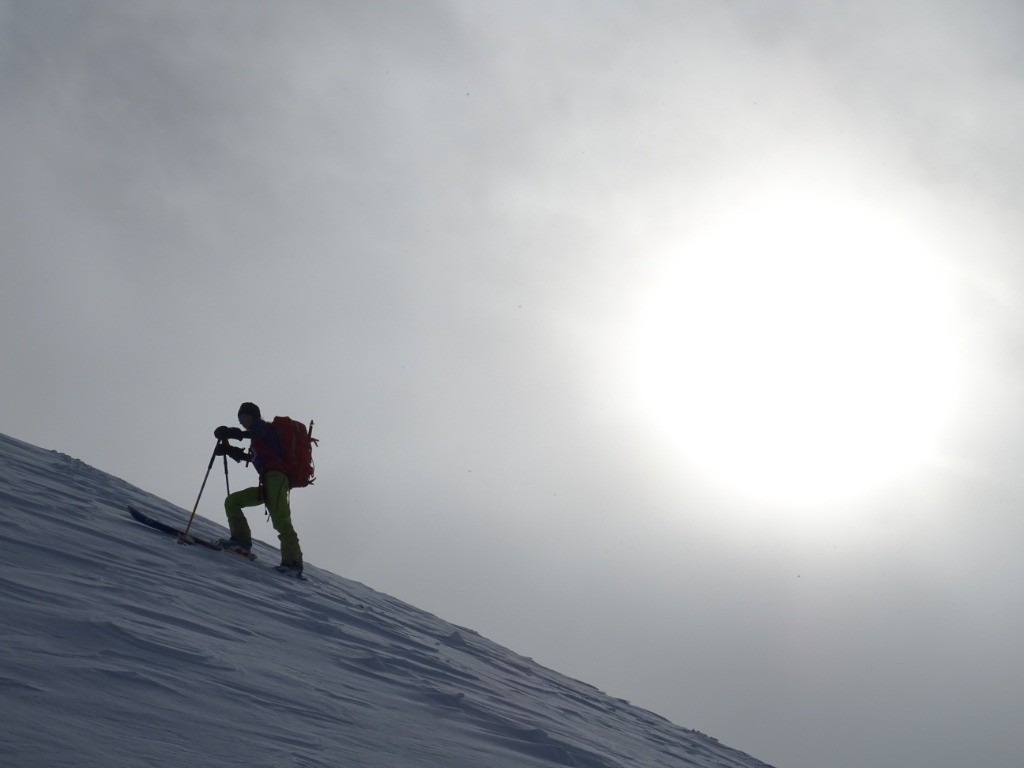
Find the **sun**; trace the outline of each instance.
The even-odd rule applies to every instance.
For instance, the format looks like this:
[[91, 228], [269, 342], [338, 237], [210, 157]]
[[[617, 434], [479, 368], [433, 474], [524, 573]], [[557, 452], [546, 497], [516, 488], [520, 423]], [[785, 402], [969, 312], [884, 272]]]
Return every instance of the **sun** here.
[[644, 319], [634, 347], [635, 388], [647, 418], [679, 461], [720, 490], [778, 505], [813, 505], [846, 500], [876, 490], [927, 461], [949, 419], [958, 384], [957, 347], [951, 297], [935, 248], [923, 231], [874, 204], [845, 195], [780, 194], [776, 189], [708, 220], [700, 236], [680, 243], [668, 260], [672, 264], [645, 301]]

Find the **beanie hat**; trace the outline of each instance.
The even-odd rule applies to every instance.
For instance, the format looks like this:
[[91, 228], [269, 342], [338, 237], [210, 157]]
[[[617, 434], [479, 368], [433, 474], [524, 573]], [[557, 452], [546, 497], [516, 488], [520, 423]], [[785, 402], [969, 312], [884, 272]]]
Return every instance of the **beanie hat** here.
[[239, 418], [244, 414], [250, 415], [259, 421], [261, 418], [261, 413], [258, 406], [251, 402], [245, 402], [239, 407], [238, 414]]

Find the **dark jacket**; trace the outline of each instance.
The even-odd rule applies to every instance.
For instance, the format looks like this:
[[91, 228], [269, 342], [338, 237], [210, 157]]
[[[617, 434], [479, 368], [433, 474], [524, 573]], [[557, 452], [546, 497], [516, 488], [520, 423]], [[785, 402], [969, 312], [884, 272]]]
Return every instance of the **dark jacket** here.
[[257, 420], [248, 433], [251, 440], [250, 450], [252, 463], [261, 478], [268, 471], [282, 468], [284, 457], [279, 435], [273, 425], [263, 420]]

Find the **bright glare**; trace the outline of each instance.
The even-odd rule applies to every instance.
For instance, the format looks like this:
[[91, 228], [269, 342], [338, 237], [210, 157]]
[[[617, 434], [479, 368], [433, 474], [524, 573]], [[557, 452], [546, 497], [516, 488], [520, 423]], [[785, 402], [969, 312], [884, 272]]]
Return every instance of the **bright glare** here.
[[775, 504], [805, 505], [847, 500], [878, 488], [927, 460], [948, 420], [957, 384], [956, 348], [949, 291], [927, 238], [885, 211], [844, 199], [803, 199], [792, 194], [784, 199], [766, 196], [707, 224], [699, 240], [678, 244], [671, 255], [674, 264], [648, 302], [635, 368], [643, 407], [680, 459], [722, 490]]

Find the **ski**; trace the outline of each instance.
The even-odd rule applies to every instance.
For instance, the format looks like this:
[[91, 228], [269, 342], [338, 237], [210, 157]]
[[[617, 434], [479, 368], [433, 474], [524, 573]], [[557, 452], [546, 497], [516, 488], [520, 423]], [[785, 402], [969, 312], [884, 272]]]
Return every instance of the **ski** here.
[[[127, 506], [128, 511], [135, 520], [157, 530], [174, 536], [181, 542], [183, 534], [182, 530], [151, 517], [131, 506]], [[214, 550], [230, 552], [253, 561], [257, 559], [256, 554], [224, 546], [218, 541], [210, 540], [195, 536], [190, 533], [185, 542], [189, 544], [198, 544]], [[283, 573], [283, 575], [303, 581], [308, 581], [307, 577], [301, 573], [297, 573], [293, 571], [281, 572], [274, 566], [274, 570]]]
[[[180, 529], [157, 520], [145, 514], [132, 506], [128, 506], [127, 508], [132, 517], [139, 522], [162, 532], [175, 536], [181, 541], [185, 533]], [[198, 537], [190, 533], [182, 543], [197, 544], [204, 546], [208, 548], [220, 551], [224, 549], [219, 542], [209, 540]]]
[[229, 552], [254, 561], [257, 559], [256, 555], [250, 551], [248, 552], [241, 549], [220, 544], [220, 548], [224, 551]]
[[275, 566], [274, 570], [287, 577], [295, 578], [295, 579], [303, 581], [308, 581], [308, 578], [303, 574], [301, 570], [297, 571], [289, 568], [287, 569], [282, 566]]
[[250, 552], [248, 553], [237, 549], [224, 547], [219, 541], [210, 540], [195, 536], [190, 532], [186, 538], [182, 530], [162, 522], [151, 517], [133, 507], [129, 506], [126, 508], [135, 520], [155, 529], [174, 536], [182, 543], [189, 544], [197, 544], [218, 551], [227, 551], [256, 561], [256, 555]]

